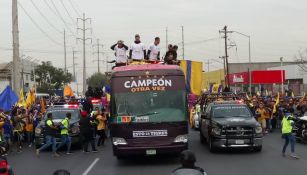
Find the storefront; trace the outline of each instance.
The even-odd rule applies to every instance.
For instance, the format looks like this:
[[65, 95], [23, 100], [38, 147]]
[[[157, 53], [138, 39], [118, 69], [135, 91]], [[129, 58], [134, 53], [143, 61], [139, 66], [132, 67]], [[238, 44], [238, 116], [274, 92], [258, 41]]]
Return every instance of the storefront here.
[[231, 90], [235, 92], [248, 92], [250, 80], [249, 79], [250, 76], [251, 78], [252, 91], [253, 93], [260, 92], [264, 94], [264, 93], [268, 93], [270, 94], [281, 90], [273, 90], [276, 85], [278, 86], [285, 82], [285, 71], [283, 70], [256, 70], [250, 72], [251, 75], [249, 76], [249, 72], [244, 72], [229, 74], [228, 78]]

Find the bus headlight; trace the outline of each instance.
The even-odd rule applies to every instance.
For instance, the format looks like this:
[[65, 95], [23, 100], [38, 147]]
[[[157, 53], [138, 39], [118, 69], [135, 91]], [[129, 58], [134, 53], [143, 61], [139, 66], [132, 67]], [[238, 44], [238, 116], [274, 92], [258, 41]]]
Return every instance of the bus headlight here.
[[113, 145], [117, 146], [118, 145], [127, 145], [127, 143], [125, 139], [124, 138], [114, 137], [112, 138], [113, 144]]
[[174, 140], [175, 143], [187, 143], [188, 141], [188, 136], [186, 135], [181, 135], [177, 136]]
[[262, 132], [262, 127], [261, 126], [257, 126], [255, 129], [255, 133], [257, 134], [261, 134]]

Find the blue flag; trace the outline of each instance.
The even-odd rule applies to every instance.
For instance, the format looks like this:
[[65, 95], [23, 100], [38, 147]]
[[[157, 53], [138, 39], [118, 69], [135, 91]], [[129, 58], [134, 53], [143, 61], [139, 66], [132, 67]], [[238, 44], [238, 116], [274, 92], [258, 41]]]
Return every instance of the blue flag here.
[[12, 107], [12, 106], [18, 102], [18, 97], [12, 90], [9, 86], [7, 86], [4, 91], [0, 94], [0, 109], [3, 109], [5, 111], [9, 111]]

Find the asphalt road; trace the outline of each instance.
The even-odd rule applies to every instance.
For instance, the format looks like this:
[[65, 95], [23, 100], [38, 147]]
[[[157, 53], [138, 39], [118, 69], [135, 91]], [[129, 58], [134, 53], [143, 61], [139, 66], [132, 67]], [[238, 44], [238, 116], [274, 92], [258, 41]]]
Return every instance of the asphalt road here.
[[[36, 157], [33, 148], [26, 148], [21, 154], [14, 153], [8, 156], [8, 160], [14, 170], [16, 175], [51, 175], [54, 170], [63, 168], [71, 171], [72, 175], [148, 175], [169, 175], [173, 169], [180, 165], [176, 157], [166, 157], [136, 158], [123, 161], [118, 161], [112, 154], [112, 148], [109, 139], [107, 145], [100, 149], [99, 153], [84, 154], [79, 150], [74, 150], [74, 155], [64, 155], [58, 158], [52, 158], [50, 152], [43, 152], [40, 157]], [[199, 140], [199, 133], [195, 131], [190, 131], [190, 149], [197, 154], [197, 165], [205, 169], [209, 175], [290, 175], [306, 175], [307, 169], [307, 144], [296, 144], [297, 153], [301, 156], [301, 160], [295, 160], [287, 157], [285, 158], [281, 156], [281, 147], [283, 143], [279, 133], [273, 133], [265, 136], [263, 151], [260, 153], [255, 153], [247, 151], [224, 151], [220, 153], [210, 153], [206, 145], [202, 145]]]

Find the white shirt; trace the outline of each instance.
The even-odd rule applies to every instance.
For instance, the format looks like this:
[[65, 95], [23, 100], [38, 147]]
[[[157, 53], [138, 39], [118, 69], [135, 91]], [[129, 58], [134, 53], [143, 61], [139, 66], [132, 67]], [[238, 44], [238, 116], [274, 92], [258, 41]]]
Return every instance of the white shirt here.
[[146, 49], [143, 43], [137, 43], [139, 44], [133, 43], [132, 44], [130, 48], [132, 52], [132, 59], [140, 60], [144, 59], [144, 50], [146, 50]]
[[128, 58], [126, 53], [127, 51], [125, 47], [119, 48], [118, 48], [117, 44], [114, 49], [116, 56], [116, 63], [126, 63]]
[[158, 59], [158, 55], [160, 51], [160, 49], [159, 45], [155, 45], [154, 43], [150, 45], [148, 50], [150, 50], [151, 51], [149, 56], [149, 60], [154, 61], [156, 61]]

